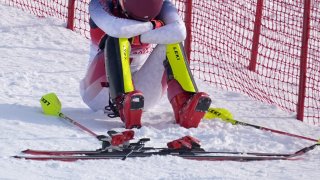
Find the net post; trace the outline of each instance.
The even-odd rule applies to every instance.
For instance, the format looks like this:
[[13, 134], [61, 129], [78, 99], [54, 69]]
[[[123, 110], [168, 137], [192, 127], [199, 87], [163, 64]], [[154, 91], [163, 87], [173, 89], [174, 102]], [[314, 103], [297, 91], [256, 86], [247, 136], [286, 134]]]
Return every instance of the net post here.
[[75, 6], [75, 0], [68, 0], [68, 11], [67, 24], [67, 28], [73, 31], [74, 29], [74, 22]]
[[260, 36], [261, 24], [262, 14], [264, 1], [263, 0], [259, 0], [257, 1], [255, 19], [254, 26], [253, 39], [251, 53], [251, 57], [249, 66], [249, 70], [254, 72], [256, 71], [257, 55], [258, 57], [259, 40]]
[[187, 0], [185, 4], [186, 9], [185, 12], [185, 22], [187, 34], [184, 45], [185, 50], [188, 61], [189, 62], [190, 62], [191, 50], [192, 32], [192, 4], [193, 4], [192, 0]]
[[310, 29], [310, 21], [311, 1], [309, 0], [304, 0], [304, 5], [303, 24], [302, 39], [301, 44], [300, 65], [299, 91], [298, 95], [297, 112], [297, 119], [303, 121], [304, 115], [305, 102], [306, 88], [306, 78], [307, 70], [308, 50], [308, 45]]

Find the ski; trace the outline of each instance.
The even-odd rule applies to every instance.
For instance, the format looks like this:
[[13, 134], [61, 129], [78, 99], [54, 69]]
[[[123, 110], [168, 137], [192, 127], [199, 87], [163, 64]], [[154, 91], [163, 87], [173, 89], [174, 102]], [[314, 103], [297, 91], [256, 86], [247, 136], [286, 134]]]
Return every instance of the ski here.
[[[55, 156], [70, 155], [93, 155], [106, 154], [110, 152], [103, 150], [99, 149], [95, 150], [78, 150], [64, 151], [46, 150], [39, 150], [31, 149], [27, 149], [22, 151], [21, 152], [21, 153], [31, 155], [51, 155]], [[148, 147], [144, 147], [140, 149], [139, 152], [142, 152], [152, 150], [156, 150], [167, 149], [165, 148], [156, 148]], [[133, 150], [133, 151], [135, 150], [131, 148], [127, 150]]]
[[[162, 155], [163, 154], [151, 153], [146, 153], [134, 154], [134, 153], [131, 155], [126, 157], [126, 155], [107, 155], [109, 154], [101, 155], [88, 155], [80, 156], [82, 155], [70, 156], [14, 156], [14, 158], [29, 160], [48, 161], [46, 160], [64, 161], [68, 161], [70, 162], [80, 160], [91, 160], [112, 159], [120, 159], [124, 160], [126, 158], [138, 158], [149, 157], [158, 155]], [[241, 162], [256, 161], [277, 160], [296, 160], [299, 158], [291, 157], [281, 157], [259, 156], [220, 156], [200, 155], [196, 155], [166, 154], [175, 157], [179, 157], [190, 160], [207, 161], [237, 161]]]
[[[58, 156], [63, 155], [89, 155], [102, 154], [105, 152], [101, 150], [96, 150], [92, 151], [88, 150], [68, 151], [59, 151], [41, 150], [27, 149], [23, 151], [20, 151], [25, 154], [34, 155], [54, 155]], [[286, 157], [294, 155], [294, 153], [289, 154], [287, 153], [268, 153], [248, 152], [239, 152], [219, 151], [208, 151], [203, 152], [199, 151], [192, 151], [199, 154], [203, 153], [212, 154], [225, 154], [244, 155], [263, 156], [275, 156]], [[154, 149], [166, 149], [164, 148], [146, 148], [148, 149], [143, 148], [142, 151]]]
[[[22, 152], [26, 154], [33, 155], [31, 156], [12, 156], [15, 158], [30, 160], [38, 160], [42, 161], [47, 160], [70, 161], [85, 160], [112, 159], [116, 159], [137, 158], [148, 157], [160, 155], [161, 156], [175, 156], [191, 160], [221, 161], [254, 161], [277, 160], [297, 160], [302, 155], [315, 148], [319, 143], [303, 148], [299, 150], [294, 153], [289, 154], [267, 153], [226, 152], [219, 152], [205, 151], [201, 149], [191, 150], [193, 149], [179, 149], [161, 148], [143, 147], [139, 149], [135, 148], [126, 148], [119, 151], [100, 150], [90, 151], [50, 151], [36, 150], [28, 149]], [[218, 154], [224, 154], [222, 155], [216, 155]]]
[[[111, 147], [111, 149], [103, 147], [103, 148], [95, 150], [88, 150], [66, 151], [44, 150], [40, 150], [28, 149], [21, 151], [23, 154], [36, 155], [66, 156], [67, 155], [100, 155], [111, 154], [112, 152], [116, 152], [118, 153], [122, 151], [125, 152], [139, 152], [141, 153], [153, 151], [161, 152], [182, 153], [208, 154], [213, 154], [217, 155], [221, 154], [236, 155], [240, 155], [263, 156], [286, 157], [298, 156], [296, 155], [302, 155], [312, 150], [317, 146], [320, 145], [319, 143], [317, 143], [307, 147], [305, 147], [293, 153], [277, 153], [255, 152], [241, 152], [233, 151], [235, 152], [229, 151], [206, 151], [200, 147], [199, 141], [189, 136], [184, 137], [179, 139], [168, 143], [168, 148], [163, 148], [145, 147], [145, 142], [149, 141], [149, 138], [143, 138], [135, 143], [129, 143], [119, 148]], [[115, 149], [118, 151], [114, 151]], [[188, 147], [186, 146], [191, 145]]]
[[20, 151], [25, 154], [36, 155], [78, 155], [85, 154], [83, 155], [88, 154], [98, 154], [102, 151], [97, 150], [93, 151], [89, 150], [85, 150], [69, 151], [58, 151], [42, 150], [27, 149], [23, 151]]
[[148, 138], [142, 138], [134, 143], [128, 142], [133, 139], [134, 131], [125, 131], [120, 133], [113, 131], [108, 132], [109, 137], [106, 136], [102, 138], [102, 148], [95, 150], [65, 151], [36, 150], [28, 149], [21, 152], [29, 155], [13, 156], [14, 158], [30, 160], [42, 160], [40, 161], [49, 160], [68, 161], [87, 160], [110, 159], [120, 159], [124, 160], [127, 158], [139, 158], [155, 156], [169, 156], [180, 157], [186, 159], [195, 160], [218, 161], [252, 161], [275, 160], [293, 160], [298, 159], [298, 157], [315, 148], [319, 143], [300, 149], [300, 150], [290, 154], [270, 153], [244, 152], [232, 152], [206, 151], [200, 147], [200, 141], [194, 137], [186, 136], [168, 143], [166, 148], [145, 147], [146, 142], [151, 140]]

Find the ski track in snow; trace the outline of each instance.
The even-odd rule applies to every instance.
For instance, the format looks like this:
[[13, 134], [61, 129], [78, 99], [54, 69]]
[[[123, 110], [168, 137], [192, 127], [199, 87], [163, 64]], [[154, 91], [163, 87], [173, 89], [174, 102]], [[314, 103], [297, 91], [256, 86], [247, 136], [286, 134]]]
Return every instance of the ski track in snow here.
[[[82, 101], [78, 89], [79, 81], [85, 74], [89, 50], [89, 41], [80, 35], [64, 28], [65, 24], [58, 20], [50, 18], [39, 18], [17, 9], [0, 4], [1, 17], [0, 22], [0, 57], [1, 61], [0, 70], [0, 163], [0, 179], [129, 179], [314, 179], [320, 175], [320, 152], [319, 148], [303, 156], [304, 160], [292, 161], [244, 162], [212, 162], [187, 160], [176, 157], [156, 157], [121, 160], [108, 160], [65, 162], [46, 161], [45, 162], [20, 160], [9, 157], [27, 148], [61, 150], [90, 150], [99, 148], [100, 144], [96, 139], [65, 121], [54, 117], [45, 116], [41, 112], [39, 100], [42, 95], [51, 92], [55, 92], [61, 100], [64, 114], [74, 119], [98, 134], [106, 134], [107, 130], [124, 130], [123, 125], [119, 119], [109, 119], [101, 112], [91, 112]], [[135, 130], [136, 138], [148, 137], [152, 140], [146, 144], [150, 146], [163, 147], [170, 141], [189, 134], [200, 139], [203, 148], [209, 151], [247, 151], [289, 153], [312, 144], [312, 142], [296, 138], [276, 134], [242, 126], [234, 126], [217, 120], [203, 120], [198, 128], [186, 129], [174, 124], [172, 110], [165, 96], [156, 107], [143, 115], [143, 128]], [[208, 92], [213, 100], [212, 106], [226, 108], [232, 112], [235, 119], [313, 138], [320, 138], [320, 128], [294, 120], [295, 114], [284, 112], [274, 106], [258, 102], [238, 93], [224, 91], [197, 80], [198, 85], [200, 90]]]

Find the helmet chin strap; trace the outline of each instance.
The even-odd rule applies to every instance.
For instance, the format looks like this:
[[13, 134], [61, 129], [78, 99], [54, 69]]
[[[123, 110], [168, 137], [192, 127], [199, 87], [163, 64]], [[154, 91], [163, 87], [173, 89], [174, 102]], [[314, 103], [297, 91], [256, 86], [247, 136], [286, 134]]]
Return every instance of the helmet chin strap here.
[[124, 3], [123, 0], [118, 0], [118, 4], [119, 3], [122, 10], [125, 11], [126, 11], [124, 7]]
[[130, 17], [127, 12], [125, 8], [124, 7], [123, 0], [118, 0], [118, 2], [120, 5], [122, 12], [126, 17], [130, 18]]

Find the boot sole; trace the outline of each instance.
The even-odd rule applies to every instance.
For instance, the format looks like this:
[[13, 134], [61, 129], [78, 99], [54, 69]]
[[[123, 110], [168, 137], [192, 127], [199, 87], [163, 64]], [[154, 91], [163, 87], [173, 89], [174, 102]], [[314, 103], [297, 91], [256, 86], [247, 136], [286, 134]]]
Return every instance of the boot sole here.
[[[142, 95], [136, 94], [138, 95], [133, 95], [130, 100], [130, 110], [135, 111], [142, 111], [142, 110], [144, 107], [144, 97]], [[141, 120], [138, 121], [140, 122], [136, 122], [132, 125], [126, 128], [132, 129], [133, 128], [137, 128], [137, 129], [141, 128]]]
[[133, 95], [131, 98], [130, 105], [130, 109], [132, 110], [136, 110], [143, 109], [144, 105], [144, 97], [141, 95]]
[[211, 99], [208, 97], [201, 97], [198, 102], [196, 107], [195, 110], [199, 112], [206, 112], [209, 108], [211, 103]]

